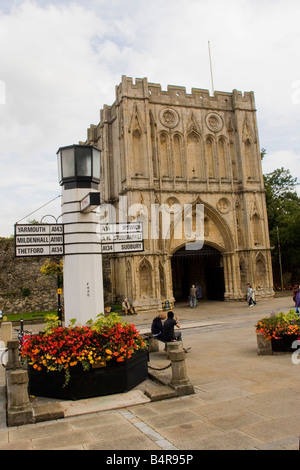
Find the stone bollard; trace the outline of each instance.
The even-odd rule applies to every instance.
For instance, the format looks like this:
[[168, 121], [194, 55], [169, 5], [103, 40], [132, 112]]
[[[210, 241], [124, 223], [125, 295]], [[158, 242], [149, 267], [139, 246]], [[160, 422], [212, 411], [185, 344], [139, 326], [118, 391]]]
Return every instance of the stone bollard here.
[[179, 350], [182, 351], [183, 349], [183, 345], [182, 341], [173, 341], [175, 342], [170, 342], [166, 343], [167, 358], [170, 359], [170, 352]]
[[258, 332], [257, 335], [257, 341], [258, 355], [273, 355], [272, 346], [271, 340], [266, 339], [263, 334], [263, 333]]
[[7, 422], [8, 426], [14, 426], [31, 423], [33, 422], [33, 413], [32, 406], [29, 399], [28, 388], [28, 372], [22, 368], [19, 358], [19, 340], [12, 340], [7, 342], [8, 352], [8, 359], [5, 370], [6, 380], [7, 402]]
[[194, 394], [194, 388], [189, 382], [186, 372], [185, 357], [185, 353], [182, 347], [177, 349], [178, 350], [173, 350], [169, 352], [169, 357], [171, 361], [172, 373], [172, 378], [170, 384], [171, 387], [174, 388], [178, 396]]
[[20, 369], [22, 368], [19, 357], [19, 341], [17, 340], [10, 340], [7, 342], [8, 354], [8, 360], [6, 366], [6, 371]]
[[158, 352], [159, 350], [159, 342], [155, 337], [151, 336], [148, 338], [149, 348], [149, 352]]
[[7, 346], [7, 342], [11, 340], [12, 340], [12, 323], [10, 322], [2, 322], [1, 327], [1, 338], [5, 345], [6, 348]]
[[32, 406], [29, 399], [28, 390], [28, 375], [27, 370], [17, 369], [18, 370], [13, 370], [8, 373], [7, 382], [7, 422], [8, 426], [16, 426], [31, 423], [33, 423], [33, 411]]

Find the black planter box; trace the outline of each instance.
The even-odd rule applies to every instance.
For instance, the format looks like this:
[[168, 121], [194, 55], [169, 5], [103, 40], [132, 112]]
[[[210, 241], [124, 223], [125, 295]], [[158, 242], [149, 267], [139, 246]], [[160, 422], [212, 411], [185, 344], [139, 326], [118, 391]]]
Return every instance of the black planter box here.
[[52, 371], [37, 371], [28, 365], [29, 387], [29, 393], [30, 395], [71, 400], [75, 400], [126, 392], [130, 390], [146, 379], [148, 374], [148, 350], [137, 351], [130, 359], [127, 359], [124, 363], [108, 362], [106, 367], [91, 369], [84, 371], [81, 366], [70, 367], [71, 377], [69, 382], [64, 388], [65, 378], [65, 373]]
[[275, 352], [288, 352], [293, 351], [297, 349], [297, 347], [292, 348], [292, 343], [297, 340], [298, 336], [299, 335], [283, 335], [283, 336], [276, 339], [272, 338], [271, 340], [272, 346], [272, 350]]

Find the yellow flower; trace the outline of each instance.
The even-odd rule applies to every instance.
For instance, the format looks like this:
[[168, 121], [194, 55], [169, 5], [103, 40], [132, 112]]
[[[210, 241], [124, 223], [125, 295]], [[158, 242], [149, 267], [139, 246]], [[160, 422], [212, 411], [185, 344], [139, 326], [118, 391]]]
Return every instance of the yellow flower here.
[[113, 354], [112, 353], [112, 351], [108, 349], [106, 349], [105, 352], [109, 355]]

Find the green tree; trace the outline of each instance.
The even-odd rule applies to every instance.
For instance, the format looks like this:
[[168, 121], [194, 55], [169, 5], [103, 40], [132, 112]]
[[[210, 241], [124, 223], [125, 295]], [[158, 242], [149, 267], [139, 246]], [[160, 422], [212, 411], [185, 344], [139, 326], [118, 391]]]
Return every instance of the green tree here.
[[[299, 228], [300, 218], [300, 199], [297, 194], [296, 189], [297, 179], [292, 176], [289, 170], [282, 167], [264, 176], [267, 210], [271, 244], [274, 248], [272, 252], [273, 269], [275, 282], [280, 282], [280, 265], [279, 261], [282, 260], [282, 273], [291, 273], [292, 277], [291, 281], [294, 283], [299, 283], [300, 251], [300, 232]], [[279, 244], [280, 246], [280, 254], [279, 251]]]

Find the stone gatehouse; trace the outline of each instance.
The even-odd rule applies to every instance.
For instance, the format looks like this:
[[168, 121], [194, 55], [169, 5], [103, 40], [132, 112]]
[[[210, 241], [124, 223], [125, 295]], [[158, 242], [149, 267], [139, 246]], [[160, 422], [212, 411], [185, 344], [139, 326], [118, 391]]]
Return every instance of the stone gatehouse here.
[[[273, 296], [273, 285], [268, 226], [254, 96], [253, 92], [215, 92], [212, 97], [207, 90], [193, 88], [189, 94], [182, 86], [169, 86], [164, 92], [159, 84], [149, 83], [146, 78], [133, 80], [123, 75], [121, 83], [116, 88], [116, 99], [112, 105], [103, 107], [99, 124], [89, 127], [87, 142], [102, 150], [102, 180], [100, 189], [102, 200], [114, 205], [118, 210], [126, 197], [127, 207], [135, 207], [135, 214], [129, 213], [129, 220], [137, 219], [144, 222], [144, 229], [151, 234], [151, 206], [156, 205], [170, 208], [170, 237], [162, 237], [162, 223], [160, 218], [157, 237], [149, 236], [145, 240], [143, 252], [118, 254], [110, 257], [111, 270], [112, 302], [118, 301], [127, 296], [139, 311], [160, 309], [162, 299], [181, 301], [187, 299], [191, 283], [200, 286], [203, 298], [225, 300], [244, 300], [248, 281], [256, 290], [257, 297], [264, 298]], [[182, 222], [182, 212], [178, 218], [172, 208], [182, 208], [189, 206], [192, 219], [198, 205], [204, 206], [204, 247], [199, 250], [186, 250], [186, 244], [191, 241], [186, 235], [178, 236], [178, 227]]]

